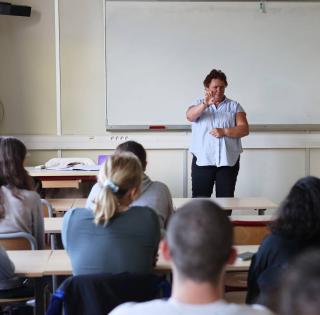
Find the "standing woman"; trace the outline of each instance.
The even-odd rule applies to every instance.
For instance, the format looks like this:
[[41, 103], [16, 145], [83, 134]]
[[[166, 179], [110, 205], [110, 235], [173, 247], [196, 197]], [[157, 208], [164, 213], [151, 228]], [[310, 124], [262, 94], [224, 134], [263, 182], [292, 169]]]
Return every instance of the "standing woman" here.
[[33, 189], [33, 180], [28, 174], [24, 167], [24, 163], [27, 151], [25, 145], [18, 139], [11, 137], [0, 137], [0, 208], [4, 213], [4, 217], [0, 223], [0, 233], [24, 232], [32, 234], [35, 238], [39, 249], [44, 249], [44, 226], [43, 211], [39, 195]]
[[101, 168], [98, 177], [99, 192], [94, 202], [93, 210], [86, 208], [77, 208], [70, 210], [65, 214], [62, 231], [62, 238], [64, 246], [70, 257], [74, 274], [113, 273], [131, 272], [140, 273], [148, 273], [153, 270], [160, 237], [160, 227], [158, 217], [154, 210], [145, 206], [131, 206], [132, 202], [139, 196], [143, 173], [141, 165], [138, 159], [133, 153], [125, 152], [111, 156]]
[[249, 128], [245, 112], [239, 103], [227, 98], [224, 93], [228, 84], [226, 76], [222, 71], [214, 69], [204, 79], [205, 95], [188, 108], [186, 113], [188, 121], [192, 122], [192, 137], [190, 150], [193, 155], [192, 166], [192, 197], [211, 197], [214, 185], [216, 183], [216, 197], [233, 197], [239, 168], [240, 153], [242, 152], [242, 147], [240, 138], [249, 135]]

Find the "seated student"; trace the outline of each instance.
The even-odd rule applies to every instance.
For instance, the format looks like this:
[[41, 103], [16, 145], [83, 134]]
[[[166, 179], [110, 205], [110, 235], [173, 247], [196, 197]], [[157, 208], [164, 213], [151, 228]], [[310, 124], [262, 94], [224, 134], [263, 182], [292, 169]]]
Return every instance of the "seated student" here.
[[[173, 212], [172, 197], [168, 188], [164, 183], [153, 181], [144, 173], [142, 183], [141, 192], [138, 198], [134, 201], [132, 205], [139, 206], [146, 206], [152, 208], [158, 214], [161, 228], [165, 228], [168, 219]], [[115, 154], [122, 152], [130, 152], [136, 155], [142, 164], [143, 172], [145, 172], [147, 163], [146, 156], [146, 152], [142, 145], [134, 141], [128, 141], [119, 145], [116, 150]], [[93, 187], [91, 191], [87, 200], [86, 207], [92, 209], [96, 197], [101, 188], [98, 182]]]
[[278, 306], [276, 312], [280, 315], [318, 315], [320, 308], [320, 250], [313, 250], [299, 255], [285, 273], [282, 279], [278, 299]]
[[248, 275], [248, 291], [246, 301], [248, 303], [257, 303], [270, 305], [270, 301], [274, 300], [273, 291], [275, 293], [280, 283], [279, 277], [291, 259], [303, 251], [310, 247], [316, 247], [320, 249], [320, 179], [314, 177], [308, 176], [297, 181], [291, 189], [287, 197], [282, 203], [278, 212], [278, 217], [271, 225], [271, 234], [266, 237], [262, 243], [258, 251], [253, 257]]
[[[14, 271], [15, 269], [13, 264], [9, 258], [4, 248], [0, 245], [0, 298], [8, 298], [27, 297], [33, 295], [33, 290], [31, 286], [26, 284], [27, 280], [19, 278], [14, 275]], [[0, 208], [0, 222], [4, 217], [5, 213], [3, 208]]]
[[191, 315], [219, 314], [232, 315], [271, 314], [265, 308], [257, 310], [245, 305], [228, 304], [222, 300], [223, 294], [223, 281], [226, 265], [233, 263], [236, 257], [236, 250], [232, 247], [233, 237], [233, 230], [232, 225], [224, 212], [219, 206], [208, 200], [193, 200], [176, 211], [169, 222], [166, 237], [161, 243], [160, 247], [164, 258], [171, 261], [173, 274], [173, 286], [172, 297], [168, 300], [158, 300], [142, 303], [127, 303], [120, 306], [111, 312], [110, 315], [159, 314], [173, 315], [178, 314]]
[[101, 169], [98, 176], [98, 183], [102, 188], [98, 194], [92, 211], [86, 208], [78, 208], [70, 210], [65, 214], [62, 229], [62, 237], [63, 243], [70, 257], [74, 274], [111, 273], [131, 272], [142, 273], [152, 272], [157, 253], [160, 236], [159, 220], [155, 212], [148, 207], [132, 206], [132, 202], [138, 196], [143, 174], [141, 165], [137, 157], [131, 153], [121, 153], [114, 155], [107, 160]]
[[24, 162], [27, 150], [24, 144], [18, 139], [11, 137], [0, 137], [0, 207], [4, 213], [4, 217], [0, 224], [0, 233], [25, 232], [32, 234], [35, 238], [39, 249], [44, 249], [44, 226], [43, 211], [39, 195], [34, 191], [33, 180], [28, 174], [24, 167]]
[[19, 278], [14, 275], [14, 271], [15, 269], [13, 264], [9, 258], [4, 248], [0, 246], [0, 298], [12, 298], [25, 297], [29, 297], [33, 296], [33, 289], [29, 281], [25, 279]]

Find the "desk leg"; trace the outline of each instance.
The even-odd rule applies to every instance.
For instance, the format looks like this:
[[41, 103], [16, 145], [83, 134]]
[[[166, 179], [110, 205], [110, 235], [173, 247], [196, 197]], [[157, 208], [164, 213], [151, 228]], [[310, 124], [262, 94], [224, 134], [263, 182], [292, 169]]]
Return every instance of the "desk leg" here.
[[258, 211], [258, 215], [264, 215], [266, 210], [267, 209], [255, 209]]
[[35, 315], [43, 315], [45, 314], [44, 297], [44, 293], [45, 279], [44, 277], [40, 277], [38, 278], [34, 278], [35, 299]]

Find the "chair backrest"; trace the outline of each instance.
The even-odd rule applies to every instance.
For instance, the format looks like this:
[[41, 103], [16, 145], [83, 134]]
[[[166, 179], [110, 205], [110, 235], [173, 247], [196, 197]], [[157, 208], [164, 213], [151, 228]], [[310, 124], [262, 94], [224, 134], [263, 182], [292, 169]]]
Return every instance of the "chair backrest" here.
[[35, 239], [31, 234], [24, 232], [16, 232], [12, 233], [1, 233], [0, 236], [0, 245], [1, 245], [7, 250], [36, 250], [37, 248], [37, 243]]
[[257, 245], [261, 244], [262, 240], [270, 233], [269, 225], [272, 221], [260, 221], [233, 221], [234, 231], [234, 245]]
[[[44, 199], [41, 199], [42, 209], [43, 207], [43, 213], [44, 217], [53, 217], [53, 208], [51, 204], [48, 200]], [[50, 245], [51, 249], [56, 249], [56, 240], [55, 235], [51, 234], [52, 235], [46, 235], [46, 243], [49, 243], [49, 238], [48, 240], [47, 236], [49, 237], [50, 236]]]
[[41, 205], [42, 203], [44, 217], [53, 217], [53, 208], [49, 201], [45, 199], [41, 199]]
[[64, 314], [69, 315], [73, 314], [82, 315], [88, 314], [103, 315], [107, 314], [116, 306], [125, 302], [140, 302], [147, 301], [152, 299], [159, 298], [158, 294], [162, 291], [164, 297], [169, 297], [171, 292], [165, 286], [170, 286], [164, 277], [151, 274], [137, 274], [124, 273], [115, 275], [107, 274], [78, 275], [67, 278], [53, 295], [46, 314], [51, 315], [55, 311], [63, 306]]

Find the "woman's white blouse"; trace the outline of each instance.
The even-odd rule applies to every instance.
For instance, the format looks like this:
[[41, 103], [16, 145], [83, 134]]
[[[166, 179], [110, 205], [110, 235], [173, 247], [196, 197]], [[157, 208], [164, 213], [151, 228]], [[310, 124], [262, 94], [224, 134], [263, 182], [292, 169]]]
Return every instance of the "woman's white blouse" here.
[[[196, 121], [192, 123], [192, 136], [190, 150], [191, 153], [196, 156], [197, 160], [196, 164], [199, 166], [215, 166], [219, 167], [224, 166], [233, 166], [237, 161], [242, 150], [241, 138], [222, 137], [218, 138], [211, 135], [210, 131], [215, 128], [231, 128], [236, 126], [236, 113], [245, 111], [240, 104], [230, 99], [226, 98], [217, 107], [214, 105], [209, 106]], [[196, 105], [201, 104], [204, 100], [202, 97], [195, 102]]]

